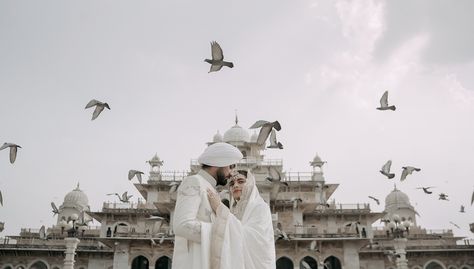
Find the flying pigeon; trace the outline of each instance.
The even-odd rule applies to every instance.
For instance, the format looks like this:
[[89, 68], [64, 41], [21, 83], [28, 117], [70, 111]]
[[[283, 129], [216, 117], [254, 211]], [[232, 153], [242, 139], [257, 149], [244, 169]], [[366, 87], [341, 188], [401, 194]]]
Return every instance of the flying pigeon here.
[[473, 205], [474, 201], [474, 191], [473, 191], [471, 199], [471, 207]]
[[450, 201], [446, 198], [448, 198], [448, 195], [444, 193], [440, 193], [439, 196], [439, 200], [443, 200]]
[[168, 185], [170, 186], [169, 193], [171, 194], [175, 192], [176, 192], [176, 191], [180, 184], [180, 182], [172, 182]]
[[291, 239], [287, 236], [287, 234], [282, 229], [281, 223], [278, 223], [276, 228], [275, 231], [277, 237], [275, 241], [282, 239], [287, 240], [287, 241]]
[[93, 115], [91, 120], [95, 120], [105, 108], [106, 108], [110, 110], [110, 106], [106, 103], [104, 103], [94, 99], [93, 99], [86, 105], [85, 109], [92, 108], [90, 107], [96, 106], [95, 111], [94, 109]]
[[227, 62], [223, 60], [224, 58], [223, 51], [219, 44], [215, 41], [211, 41], [211, 46], [212, 60], [208, 59], [203, 60], [211, 65], [210, 70], [208, 73], [213, 72], [219, 71], [223, 66], [226, 66], [233, 69], [234, 65], [232, 62]]
[[283, 149], [283, 145], [278, 141], [277, 142], [276, 133], [275, 129], [273, 129], [271, 130], [270, 139], [270, 146], [266, 147], [269, 148], [274, 148]]
[[[270, 134], [273, 129], [277, 130], [275, 131], [279, 131], [281, 130], [281, 126], [279, 122], [278, 121], [270, 122], [264, 120], [260, 120], [256, 122], [250, 127], [250, 129], [261, 128], [257, 139], [257, 144], [260, 145], [264, 145]], [[275, 139], [276, 141], [276, 136]]]
[[0, 205], [3, 206], [3, 197], [1, 191], [0, 192]]
[[59, 214], [59, 211], [57, 207], [54, 202], [51, 202], [51, 204], [53, 215], [54, 216], [57, 214]]
[[403, 169], [400, 181], [404, 181], [408, 175], [412, 174], [414, 170], [418, 172], [422, 170], [420, 168], [416, 168], [411, 166], [405, 166], [407, 167], [402, 167]]
[[428, 190], [431, 188], [436, 188], [433, 186], [429, 186], [431, 187], [420, 187], [415, 189], [423, 189], [423, 191], [427, 194], [432, 194], [433, 192]]
[[379, 199], [376, 198], [372, 196], [369, 196], [367, 197], [373, 200], [378, 204], [376, 205], [380, 205], [380, 203]]
[[43, 240], [46, 240], [47, 238], [46, 229], [44, 225], [42, 225], [39, 231], [39, 238]]
[[387, 177], [388, 179], [392, 179], [395, 175], [396, 174], [390, 173], [390, 170], [392, 162], [391, 160], [388, 160], [383, 166], [381, 170], [380, 169], [380, 173], [381, 173]]
[[300, 203], [303, 201], [301, 200], [303, 199], [294, 197], [290, 200], [293, 204], [293, 209], [297, 209], [298, 205], [298, 203]]
[[303, 260], [301, 260], [301, 265], [303, 269], [312, 269], [310, 265], [305, 261]]
[[385, 91], [383, 95], [380, 100], [380, 107], [377, 107], [378, 110], [390, 110], [395, 111], [396, 109], [397, 108], [393, 105], [389, 106], [388, 103], [388, 91]]
[[129, 199], [134, 196], [132, 195], [128, 195], [128, 192], [127, 191], [125, 192], [120, 196], [118, 193], [111, 193], [106, 195], [116, 195], [119, 199], [121, 202], [125, 203], [129, 203]]
[[386, 254], [389, 261], [390, 262], [394, 262], [393, 259], [395, 258], [399, 258], [401, 257], [400, 254], [395, 253], [395, 251], [391, 250], [387, 250], [389, 251], [384, 252], [385, 256]]
[[1, 150], [5, 149], [9, 147], [10, 149], [10, 156], [9, 154], [10, 159], [10, 163], [12, 164], [14, 163], [16, 159], [17, 153], [18, 148], [22, 148], [22, 147], [13, 143], [5, 143], [0, 147], [0, 151]]
[[450, 221], [449, 223], [453, 225], [457, 228], [460, 229], [461, 227], [455, 223]]
[[136, 170], [129, 170], [128, 174], [128, 178], [129, 180], [134, 179], [132, 178], [136, 176], [140, 184], [142, 183], [142, 174], [144, 174], [143, 172]]
[[460, 211], [458, 212], [462, 213], [465, 213], [465, 208], [462, 204], [460, 207]]
[[320, 252], [319, 251], [319, 249], [317, 247], [317, 242], [318, 241], [314, 240], [310, 243], [309, 250], [314, 251]]

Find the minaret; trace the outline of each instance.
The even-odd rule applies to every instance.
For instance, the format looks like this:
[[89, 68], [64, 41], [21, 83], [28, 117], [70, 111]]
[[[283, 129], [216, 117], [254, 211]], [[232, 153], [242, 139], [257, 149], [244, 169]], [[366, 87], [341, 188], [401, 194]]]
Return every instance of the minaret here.
[[313, 160], [310, 164], [313, 168], [312, 175], [312, 180], [315, 181], [324, 181], [323, 170], [322, 166], [327, 162], [322, 160], [317, 153]]
[[161, 170], [161, 166], [163, 165], [163, 161], [155, 154], [153, 158], [150, 160], [146, 162], [150, 164], [150, 172], [149, 181], [161, 181], [162, 177]]

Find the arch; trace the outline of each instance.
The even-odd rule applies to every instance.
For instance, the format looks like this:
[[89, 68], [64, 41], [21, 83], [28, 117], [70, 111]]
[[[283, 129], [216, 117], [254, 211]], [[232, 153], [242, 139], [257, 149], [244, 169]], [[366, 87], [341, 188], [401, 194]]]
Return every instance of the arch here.
[[156, 260], [155, 265], [155, 269], [171, 269], [172, 264], [172, 260], [167, 256], [163, 256]]
[[292, 260], [287, 257], [284, 256], [277, 259], [276, 264], [276, 269], [292, 269], [294, 268], [294, 264], [293, 264]]
[[459, 268], [462, 269], [472, 269], [472, 267], [468, 265], [463, 265]]
[[[310, 256], [306, 256], [300, 261], [299, 268], [301, 269], [305, 269], [308, 265], [310, 268], [313, 269], [318, 269], [318, 265], [316, 259]], [[307, 264], [307, 266], [305, 266], [303, 264], [304, 261]]]
[[26, 267], [27, 266], [21, 265], [17, 265], [16, 269], [25, 269]]
[[458, 269], [456, 266], [452, 265], [448, 266], [448, 269]]
[[60, 267], [58, 266], [55, 266], [51, 268], [55, 269], [60, 269]]
[[13, 265], [9, 264], [5, 265], [4, 265], [3, 269], [13, 269]]
[[47, 263], [45, 261], [41, 260], [35, 260], [37, 261], [33, 261], [31, 265], [27, 268], [32, 269], [49, 269], [49, 267]]
[[331, 269], [342, 269], [342, 266], [340, 261], [337, 257], [333, 256], [328, 256], [324, 261], [324, 268]]
[[139, 255], [132, 260], [132, 264], [131, 269], [149, 269], [149, 262], [147, 258], [141, 255]]
[[412, 269], [422, 269], [422, 267], [418, 265], [416, 265], [411, 268]]
[[446, 269], [446, 268], [443, 263], [438, 260], [430, 260], [425, 264], [423, 268], [426, 269]]

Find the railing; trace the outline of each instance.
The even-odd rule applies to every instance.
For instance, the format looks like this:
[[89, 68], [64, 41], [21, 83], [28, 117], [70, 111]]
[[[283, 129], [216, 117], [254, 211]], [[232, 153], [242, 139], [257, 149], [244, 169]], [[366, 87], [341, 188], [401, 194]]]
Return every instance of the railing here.
[[312, 173], [310, 172], [286, 172], [285, 179], [284, 177], [283, 181], [295, 182], [306, 181], [312, 181]]
[[123, 237], [130, 238], [155, 238], [160, 236], [165, 235], [169, 237], [170, 231], [170, 227], [161, 227], [163, 228], [155, 229], [148, 229], [144, 231], [137, 231], [133, 228], [131, 228], [127, 230], [121, 230], [114, 233], [112, 233], [110, 237], [114, 237], [119, 238]]
[[[255, 165], [264, 166], [282, 166], [283, 164], [283, 160], [281, 159], [258, 159], [254, 157], [246, 157], [238, 162], [238, 165], [245, 166], [251, 166]], [[192, 159], [191, 162], [191, 166], [199, 166], [200, 164], [197, 159]]]
[[289, 230], [287, 233], [290, 236], [300, 238], [359, 238], [360, 236], [359, 234], [347, 227], [342, 227], [337, 230], [337, 232], [329, 232], [325, 229], [320, 227], [306, 226], [295, 226], [294, 228]]
[[162, 172], [161, 173], [161, 180], [164, 181], [181, 181], [191, 173], [188, 171], [164, 171]]
[[146, 203], [140, 202], [136, 203], [130, 202], [132, 203], [126, 203], [108, 202], [104, 202], [103, 205], [103, 210], [123, 210], [142, 209], [154, 209], [156, 208], [152, 205]]

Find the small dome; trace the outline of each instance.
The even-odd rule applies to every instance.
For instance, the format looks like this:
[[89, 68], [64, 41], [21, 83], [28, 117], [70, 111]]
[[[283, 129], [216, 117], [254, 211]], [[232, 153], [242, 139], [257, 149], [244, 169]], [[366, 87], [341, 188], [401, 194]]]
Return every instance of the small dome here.
[[213, 143], [223, 142], [223, 138], [221, 134], [220, 134], [218, 130], [217, 132], [214, 136], [213, 139]]
[[255, 143], [256, 143], [258, 139], [258, 136], [257, 132], [254, 132], [251, 137], [250, 140], [250, 142]]
[[81, 190], [79, 188], [79, 183], [78, 186], [74, 190], [70, 192], [64, 197], [64, 201], [62, 207], [69, 207], [76, 208], [80, 210], [84, 210], [88, 208], [89, 208], [87, 195]]
[[408, 195], [407, 195], [401, 191], [395, 188], [386, 198], [385, 201], [385, 206], [386, 208], [390, 207], [399, 208], [410, 208], [411, 206]]
[[238, 125], [236, 124], [230, 129], [225, 132], [223, 137], [223, 141], [226, 142], [248, 142], [250, 141], [250, 137], [248, 132], [244, 129]]

